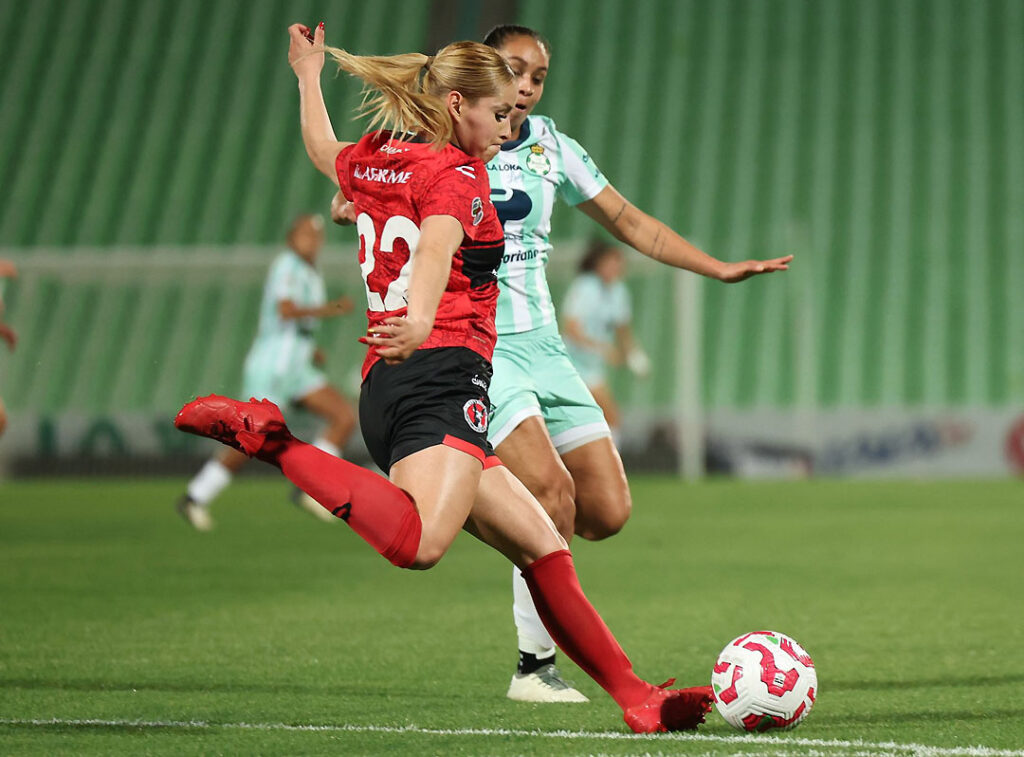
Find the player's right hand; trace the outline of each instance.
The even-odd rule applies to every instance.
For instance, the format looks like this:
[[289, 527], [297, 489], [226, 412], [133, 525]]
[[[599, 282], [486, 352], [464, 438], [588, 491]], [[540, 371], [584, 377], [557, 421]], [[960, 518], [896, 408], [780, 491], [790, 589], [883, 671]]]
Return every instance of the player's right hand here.
[[430, 334], [433, 324], [402, 317], [390, 317], [372, 327], [366, 336], [358, 340], [363, 343], [376, 348], [376, 352], [387, 364], [393, 365], [408, 359]]
[[[288, 62], [299, 79], [307, 77], [318, 78], [324, 64], [324, 56], [323, 51], [325, 35], [323, 21], [313, 30], [302, 24], [293, 24], [288, 27], [289, 39]], [[313, 50], [318, 48], [322, 52], [311, 54]]]
[[354, 301], [349, 297], [344, 295], [329, 302], [327, 307], [336, 315], [343, 315], [351, 312], [354, 308]]

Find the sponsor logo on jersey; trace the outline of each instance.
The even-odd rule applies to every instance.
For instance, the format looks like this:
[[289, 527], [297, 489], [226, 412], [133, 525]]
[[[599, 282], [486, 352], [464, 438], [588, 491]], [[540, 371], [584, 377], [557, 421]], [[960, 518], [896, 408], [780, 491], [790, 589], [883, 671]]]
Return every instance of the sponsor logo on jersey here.
[[379, 151], [391, 155], [407, 152], [409, 148], [398, 147], [393, 145], [385, 144], [380, 147]]
[[472, 222], [474, 226], [478, 226], [482, 222], [484, 215], [482, 201], [480, 197], [474, 197], [471, 204]]
[[403, 184], [408, 182], [412, 175], [412, 172], [406, 171], [396, 171], [392, 169], [386, 169], [371, 167], [365, 167], [357, 164], [354, 170], [354, 178], [361, 180], [389, 184]]
[[509, 222], [523, 220], [529, 215], [534, 205], [529, 195], [524, 191], [517, 189], [512, 190], [500, 188], [491, 188], [491, 200], [495, 207], [500, 220], [503, 225]]
[[473, 166], [469, 165], [464, 165], [460, 166], [457, 166], [455, 170], [461, 173], [471, 179], [475, 179], [476, 177], [475, 170]]
[[488, 384], [482, 379], [478, 376], [474, 376], [471, 380], [473, 384], [480, 387], [486, 391], [488, 388]]
[[520, 165], [516, 164], [502, 163], [495, 164], [488, 164], [487, 169], [490, 171], [521, 171], [522, 169]]
[[488, 415], [488, 409], [485, 403], [479, 399], [474, 399], [465, 403], [464, 408], [464, 416], [470, 428], [479, 433], [483, 433], [487, 431]]
[[502, 262], [506, 264], [512, 262], [522, 262], [535, 259], [539, 254], [536, 249], [529, 250], [507, 254], [503, 256]]

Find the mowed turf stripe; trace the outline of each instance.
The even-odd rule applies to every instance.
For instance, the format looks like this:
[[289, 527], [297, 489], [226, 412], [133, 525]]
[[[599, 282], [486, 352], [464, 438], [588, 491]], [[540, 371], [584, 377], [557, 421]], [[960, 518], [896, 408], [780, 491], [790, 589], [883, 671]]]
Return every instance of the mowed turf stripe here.
[[32, 719], [0, 718], [0, 726], [153, 729], [217, 729], [261, 731], [332, 732], [434, 735], [445, 736], [475, 736], [526, 737], [585, 740], [623, 740], [650, 739], [759, 746], [826, 748], [863, 751], [868, 750], [873, 754], [912, 755], [916, 757], [1024, 757], [1024, 750], [997, 749], [981, 746], [957, 747], [941, 747], [913, 743], [877, 742], [858, 740], [787, 738], [759, 735], [722, 736], [694, 733], [632, 734], [618, 731], [598, 732], [559, 730], [554, 731], [476, 728], [452, 729], [426, 728], [413, 725], [395, 726], [340, 724], [308, 724], [184, 721], [113, 720], [97, 719]]

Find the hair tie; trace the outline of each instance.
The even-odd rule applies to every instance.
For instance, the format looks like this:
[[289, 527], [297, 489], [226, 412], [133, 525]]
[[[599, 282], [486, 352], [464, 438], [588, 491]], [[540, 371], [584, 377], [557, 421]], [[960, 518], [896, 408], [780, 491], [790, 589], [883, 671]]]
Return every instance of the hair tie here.
[[423, 68], [425, 71], [429, 71], [431, 66], [434, 61], [434, 56], [430, 55], [432, 56], [428, 56], [424, 64], [423, 63]]

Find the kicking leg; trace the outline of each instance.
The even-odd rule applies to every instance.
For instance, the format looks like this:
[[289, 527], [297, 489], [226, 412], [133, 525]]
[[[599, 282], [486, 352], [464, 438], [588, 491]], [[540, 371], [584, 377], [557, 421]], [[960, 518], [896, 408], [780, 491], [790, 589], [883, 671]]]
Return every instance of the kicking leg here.
[[286, 477], [341, 519], [388, 560], [400, 567], [424, 569], [434, 566], [445, 553], [470, 513], [480, 476], [481, 461], [467, 452], [437, 444], [409, 455], [391, 466], [392, 481], [323, 451], [290, 435], [278, 407], [269, 401], [244, 403], [214, 395], [187, 404], [174, 421], [179, 429], [215, 438], [279, 467]]
[[505, 468], [498, 466], [482, 473], [478, 494], [466, 528], [503, 553], [520, 567], [545, 625], [560, 647], [619, 704], [630, 727], [639, 732], [696, 728], [710, 707], [711, 699], [710, 687], [673, 691], [653, 686], [636, 676], [628, 658], [581, 589], [569, 551], [542, 509]]
[[278, 407], [268, 401], [239, 402], [228, 398], [212, 395], [189, 402], [175, 418], [175, 425], [181, 430], [212, 438], [279, 467], [290, 480], [347, 524], [389, 561], [400, 567], [413, 567], [420, 541], [421, 525], [415, 504], [408, 494], [383, 477], [327, 453], [291, 436]]
[[[342, 457], [342, 452], [356, 425], [356, 416], [353, 407], [343, 395], [331, 385], [324, 385], [301, 398], [300, 404], [326, 421], [328, 427], [311, 443], [316, 447], [336, 457]], [[331, 522], [335, 520], [330, 511], [300, 489], [294, 488], [292, 499], [294, 504], [320, 520]]]

